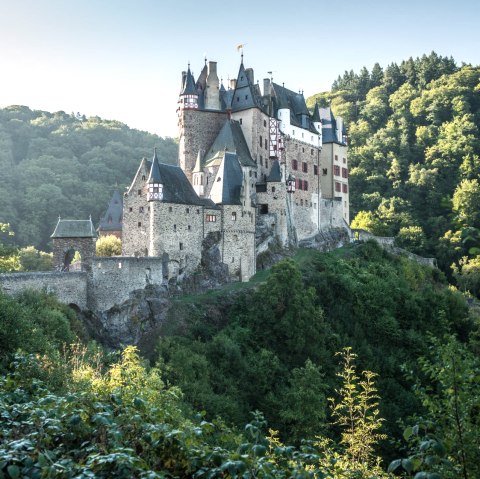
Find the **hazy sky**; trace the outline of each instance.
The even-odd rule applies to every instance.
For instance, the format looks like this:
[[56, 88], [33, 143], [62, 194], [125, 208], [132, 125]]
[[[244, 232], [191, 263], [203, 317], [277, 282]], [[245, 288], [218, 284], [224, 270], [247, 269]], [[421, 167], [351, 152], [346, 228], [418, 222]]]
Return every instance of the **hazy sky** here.
[[18, 104], [49, 111], [79, 112], [86, 115], [119, 120], [133, 127], [166, 136], [177, 136], [176, 110], [181, 74], [190, 60], [195, 77], [201, 71], [204, 56], [218, 62], [218, 74], [225, 79], [237, 76], [240, 58], [235, 46], [246, 42], [244, 63], [255, 70], [255, 79], [262, 80], [272, 70], [274, 80], [293, 90], [303, 89], [306, 96], [330, 88], [332, 81], [347, 69], [357, 71], [363, 66], [370, 68], [378, 61], [382, 66], [435, 50], [439, 54], [454, 57], [457, 62], [480, 64], [480, 1], [420, 0], [376, 1], [333, 0], [261, 1], [244, 0], [236, 1], [85, 0], [0, 0], [0, 107]]

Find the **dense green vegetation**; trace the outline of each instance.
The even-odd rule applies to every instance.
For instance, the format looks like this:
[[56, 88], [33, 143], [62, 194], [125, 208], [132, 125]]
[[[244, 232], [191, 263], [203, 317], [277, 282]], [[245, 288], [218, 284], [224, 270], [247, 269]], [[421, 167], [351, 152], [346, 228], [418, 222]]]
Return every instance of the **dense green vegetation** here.
[[364, 228], [380, 235], [398, 235], [399, 244], [421, 254], [435, 256], [443, 270], [450, 274], [450, 265], [464, 256], [475, 256], [479, 253], [480, 203], [480, 134], [478, 126], [480, 118], [480, 68], [467, 65], [458, 67], [452, 58], [441, 57], [432, 52], [429, 56], [404, 61], [399, 65], [393, 63], [382, 69], [377, 63], [370, 72], [365, 67], [357, 74], [352, 71], [346, 72], [335, 81], [331, 92], [319, 94], [309, 99], [311, 106], [316, 99], [323, 105], [330, 104], [335, 113], [345, 118], [348, 127], [350, 147], [349, 152], [352, 225]]
[[[386, 468], [392, 458], [391, 471], [424, 472], [427, 479], [477, 478], [480, 398], [478, 325], [468, 312], [461, 294], [447, 287], [439, 272], [387, 254], [372, 242], [325, 254], [307, 250], [273, 267], [263, 282], [252, 283], [253, 288], [216, 294], [179, 299], [173, 310], [188, 307], [192, 312], [187, 323], [167, 325], [171, 335], [159, 339], [153, 368], [146, 365], [133, 348], [105, 355], [95, 344], [72, 344], [82, 333], [71, 312], [49, 296], [29, 292], [15, 299], [0, 295], [0, 353], [3, 376], [0, 380], [0, 477], [181, 477], [350, 478], [389, 477]], [[211, 302], [223, 305], [223, 317], [210, 318]]]
[[131, 129], [120, 122], [103, 120], [98, 117], [85, 118], [84, 116], [57, 112], [32, 111], [27, 106], [11, 106], [0, 110], [0, 219], [0, 223], [9, 223], [14, 232], [18, 246], [32, 245], [41, 250], [48, 250], [48, 242], [58, 217], [80, 219], [88, 219], [90, 214], [96, 224], [105, 211], [116, 184], [121, 192], [131, 180], [142, 157], [151, 157], [154, 145], [164, 162], [176, 162], [177, 146], [174, 140]]

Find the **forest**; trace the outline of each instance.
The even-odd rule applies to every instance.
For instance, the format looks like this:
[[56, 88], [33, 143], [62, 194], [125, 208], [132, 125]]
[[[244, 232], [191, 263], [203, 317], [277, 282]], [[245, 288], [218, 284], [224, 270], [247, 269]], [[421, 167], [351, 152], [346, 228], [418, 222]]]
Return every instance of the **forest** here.
[[[216, 291], [171, 297], [172, 311], [160, 335], [141, 351], [131, 346], [113, 352], [92, 340], [75, 312], [46, 293], [25, 292], [13, 298], [0, 292], [0, 478], [280, 478], [345, 479], [356, 478], [475, 479], [480, 477], [480, 313], [477, 297], [480, 293], [480, 146], [479, 141], [480, 69], [432, 53], [423, 57], [340, 75], [329, 91], [308, 98], [310, 108], [316, 101], [343, 117], [348, 125], [352, 225], [380, 235], [395, 235], [397, 244], [416, 253], [438, 258], [440, 269], [429, 268], [383, 250], [374, 242], [354, 243], [329, 253], [303, 249], [288, 252], [288, 258], [257, 274], [249, 283], [228, 285]], [[99, 219], [116, 184], [121, 191], [129, 183], [141, 157], [150, 156], [155, 145], [163, 161], [176, 162], [176, 140], [134, 130], [121, 123], [73, 114], [33, 111], [21, 105], [0, 109], [0, 271], [48, 269], [51, 259], [46, 252], [57, 216]]]
[[130, 182], [142, 158], [151, 156], [155, 145], [163, 162], [176, 163], [178, 146], [175, 140], [132, 129], [120, 122], [62, 112], [51, 113], [43, 111], [33, 111], [25, 106], [11, 106], [0, 110], [0, 211], [0, 223], [10, 224], [16, 244], [21, 247], [33, 246], [44, 251], [50, 251], [50, 238], [59, 216], [65, 219], [88, 219], [90, 215], [96, 226], [105, 211], [114, 189], [118, 188], [122, 192]]
[[[74, 312], [48, 295], [28, 292], [14, 298], [0, 294], [0, 355], [2, 374], [0, 381], [0, 475], [9, 478], [71, 477], [320, 478], [365, 478], [410, 477], [434, 479], [475, 478], [479, 475], [480, 408], [479, 311], [467, 307], [464, 296], [450, 287], [439, 271], [387, 253], [374, 243], [366, 242], [328, 253], [300, 249], [293, 257], [278, 263], [258, 280], [236, 291], [228, 289], [175, 298], [174, 311], [189, 310], [188, 321], [179, 322], [173, 314], [165, 333], [143, 359], [134, 347], [110, 353], [88, 338]], [[211, 318], [211, 304], [222, 305], [223, 314]]]
[[437, 258], [439, 266], [451, 277], [465, 271], [460, 285], [479, 294], [480, 283], [469, 273], [480, 270], [480, 182], [480, 68], [469, 65], [457, 66], [452, 58], [442, 57], [433, 52], [420, 58], [406, 60], [399, 65], [393, 63], [383, 68], [377, 62], [370, 71], [365, 67], [358, 73], [346, 72], [335, 81], [330, 92], [321, 93], [307, 99], [311, 108], [316, 100], [323, 106], [329, 105], [336, 114], [344, 118], [348, 127], [349, 143], [349, 173], [352, 227], [359, 227], [381, 236], [397, 236], [397, 244], [419, 254]]

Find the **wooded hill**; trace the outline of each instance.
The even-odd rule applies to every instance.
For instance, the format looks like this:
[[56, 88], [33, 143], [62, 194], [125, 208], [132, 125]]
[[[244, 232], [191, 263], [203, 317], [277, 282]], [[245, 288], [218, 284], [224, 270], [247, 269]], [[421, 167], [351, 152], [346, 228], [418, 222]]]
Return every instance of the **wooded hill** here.
[[159, 155], [166, 162], [175, 162], [177, 157], [177, 145], [175, 140], [132, 129], [120, 122], [59, 112], [32, 111], [27, 106], [11, 106], [0, 110], [0, 223], [10, 223], [18, 246], [32, 245], [40, 249], [48, 250], [49, 237], [52, 233], [58, 217], [76, 219], [88, 219], [90, 214], [96, 225], [105, 211], [114, 188], [118, 186], [121, 192], [130, 183], [142, 157], [151, 157], [155, 145]]
[[478, 254], [480, 218], [480, 135], [478, 126], [480, 118], [480, 68], [468, 65], [458, 67], [453, 59], [439, 56], [433, 52], [429, 55], [404, 61], [399, 65], [392, 63], [384, 69], [376, 63], [370, 72], [365, 66], [359, 73], [346, 72], [334, 82], [331, 92], [317, 94], [307, 100], [311, 108], [317, 100], [323, 105], [330, 104], [334, 112], [344, 118], [348, 127], [352, 226], [364, 228], [378, 235], [398, 235], [398, 243], [417, 253], [437, 257], [442, 268], [447, 271], [452, 262], [464, 255]]

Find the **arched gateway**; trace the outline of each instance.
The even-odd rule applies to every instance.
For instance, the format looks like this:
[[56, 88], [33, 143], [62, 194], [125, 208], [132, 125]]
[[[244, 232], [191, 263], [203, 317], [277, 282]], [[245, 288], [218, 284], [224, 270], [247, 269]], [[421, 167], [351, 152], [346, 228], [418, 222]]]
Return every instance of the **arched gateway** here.
[[91, 218], [88, 220], [63, 220], [59, 218], [54, 233], [50, 236], [53, 240], [53, 258], [54, 270], [59, 271], [70, 271], [73, 269], [72, 264], [77, 252], [80, 256], [80, 265], [74, 270], [87, 271], [91, 271], [92, 260], [95, 255], [96, 233]]

